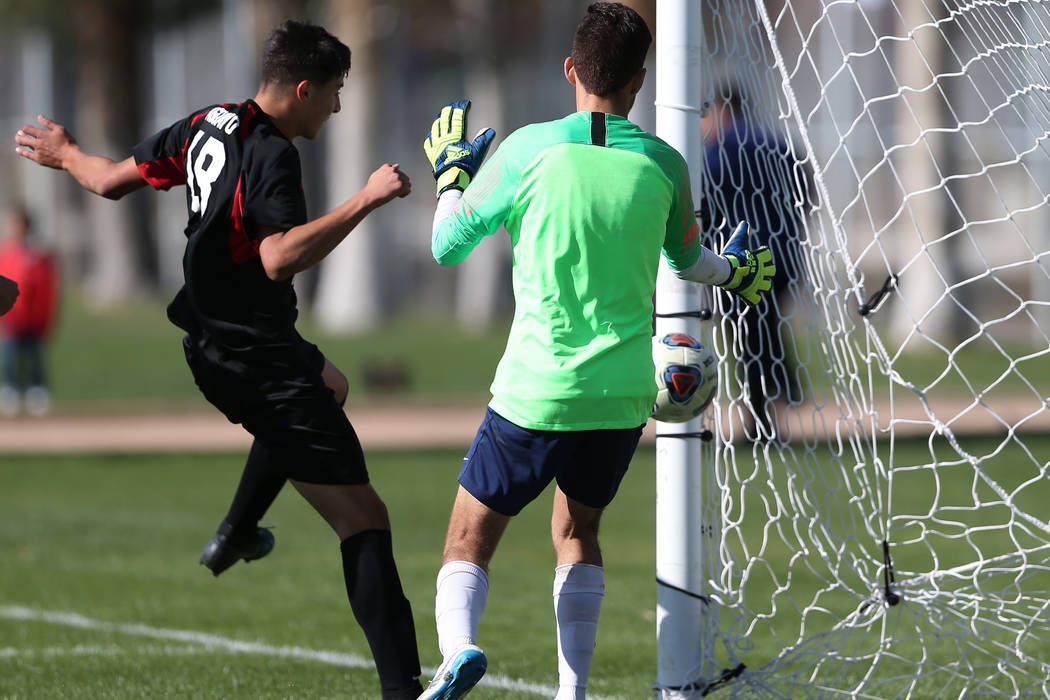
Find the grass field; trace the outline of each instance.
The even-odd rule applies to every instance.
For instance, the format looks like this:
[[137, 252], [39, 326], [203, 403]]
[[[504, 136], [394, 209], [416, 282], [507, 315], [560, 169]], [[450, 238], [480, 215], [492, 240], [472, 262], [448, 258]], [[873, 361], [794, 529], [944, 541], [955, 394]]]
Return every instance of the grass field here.
[[[210, 410], [201, 398], [184, 363], [180, 342], [182, 333], [166, 320], [163, 300], [142, 300], [104, 311], [90, 310], [71, 291], [65, 298], [56, 336], [49, 350], [56, 407], [59, 411], [138, 410]], [[355, 400], [439, 402], [488, 400], [488, 386], [505, 345], [508, 321], [497, 322], [489, 328], [466, 332], [448, 318], [402, 316], [389, 319], [370, 331], [352, 334], [328, 333], [317, 327], [306, 314], [299, 325], [303, 335], [314, 342], [348, 375]], [[980, 342], [953, 359], [956, 368], [947, 373], [945, 355], [911, 353], [900, 357], [893, 369], [923, 388], [945, 373], [936, 385], [936, 395], [973, 396], [965, 381], [980, 391], [990, 386], [1008, 369], [1009, 361], [992, 345]], [[1041, 362], [1036, 358], [1016, 365], [1033, 386], [1050, 386], [1050, 362]], [[1014, 375], [1008, 373], [1007, 379], [995, 386], [995, 396], [1017, 393], [1031, 397], [1031, 391]], [[391, 365], [398, 370], [400, 386], [382, 388], [370, 375], [382, 376]], [[1031, 348], [1016, 348], [1009, 352], [1015, 358], [1030, 355]]]
[[[240, 455], [172, 457], [5, 458], [0, 465], [0, 562], [0, 698], [286, 697], [376, 698], [374, 670], [328, 664], [268, 648], [289, 646], [369, 659], [367, 646], [351, 616], [343, 587], [337, 539], [291, 488], [282, 494], [264, 522], [275, 525], [278, 545], [268, 560], [236, 566], [216, 580], [195, 561], [224, 511], [239, 474]], [[639, 460], [607, 518], [608, 581], [593, 689], [604, 696], [645, 697], [655, 666], [652, 462]], [[557, 675], [550, 591], [554, 561], [549, 542], [549, 508], [545, 502], [529, 509], [513, 523], [493, 565], [490, 602], [480, 633], [491, 660], [490, 679], [519, 678], [533, 685], [550, 686]], [[391, 508], [399, 568], [414, 609], [423, 664], [433, 668], [439, 661], [433, 624], [433, 586], [461, 452], [380, 452], [369, 457], [373, 480]], [[183, 641], [173, 629], [270, 646], [252, 653], [232, 651], [230, 642]], [[98, 624], [19, 619], [21, 608], [82, 615]], [[477, 698], [537, 698], [545, 695], [486, 685], [471, 695]], [[164, 633], [122, 630], [116, 625], [141, 625]]]
[[[56, 408], [61, 411], [189, 409], [211, 410], [202, 399], [185, 364], [181, 344], [182, 332], [167, 320], [162, 300], [140, 301], [104, 311], [87, 309], [71, 292], [64, 301], [58, 329], [49, 350]], [[301, 333], [315, 344], [348, 375], [355, 399], [384, 400], [395, 394], [400, 401], [487, 401], [489, 383], [506, 341], [507, 323], [497, 324], [486, 330], [464, 331], [446, 319], [397, 317], [368, 332], [355, 334], [326, 333], [305, 317], [299, 325]], [[385, 390], [368, 376], [373, 373], [382, 380], [392, 364], [401, 375], [386, 379], [401, 384]]]
[[[346, 605], [336, 538], [291, 489], [281, 495], [264, 522], [276, 526], [278, 547], [266, 561], [238, 565], [216, 580], [195, 559], [221, 517], [238, 479], [241, 455], [153, 456], [6, 457], [0, 466], [0, 698], [194, 698], [375, 697], [373, 670], [367, 669], [368, 649]], [[590, 688], [596, 697], [648, 698], [656, 667], [654, 555], [654, 454], [642, 448], [602, 525], [608, 582]], [[486, 681], [471, 698], [551, 698], [556, 669], [550, 594], [553, 560], [548, 540], [548, 494], [513, 522], [493, 563], [489, 606], [479, 634], [492, 663]], [[391, 508], [399, 567], [414, 610], [424, 667], [439, 662], [433, 626], [433, 584], [461, 451], [377, 451], [369, 456], [374, 483]], [[773, 639], [757, 639], [748, 660], [752, 668], [779, 653]], [[929, 494], [911, 484], [896, 497], [902, 513], [928, 500]], [[942, 485], [944, 500], [965, 496], [971, 486], [962, 480]], [[969, 543], [945, 541], [943, 557], [972, 556]], [[744, 528], [752, 542], [761, 539], [764, 516], [756, 512]], [[916, 459], [928, 448], [920, 441], [898, 447], [900, 459]], [[1050, 438], [1030, 438], [1029, 447], [1041, 455], [1050, 453]], [[996, 465], [1009, 470], [1013, 456], [1003, 453]]]
[[[293, 697], [373, 698], [377, 695], [367, 647], [346, 605], [336, 538], [291, 489], [280, 497], [264, 523], [277, 526], [278, 548], [266, 561], [236, 567], [216, 580], [195, 561], [228, 504], [239, 475], [242, 455], [173, 456], [3, 457], [0, 469], [0, 698]], [[181, 356], [179, 331], [165, 321], [162, 302], [145, 302], [96, 313], [68, 298], [51, 354], [57, 410], [65, 412], [93, 411], [210, 410], [196, 390]], [[348, 373], [356, 398], [371, 401], [482, 402], [505, 341], [504, 325], [468, 335], [441, 319], [399, 318], [365, 334], [326, 334], [305, 320], [301, 331]], [[590, 689], [599, 698], [649, 698], [656, 670], [654, 552], [654, 459], [651, 448], [641, 450], [602, 526], [608, 580]], [[551, 697], [557, 669], [550, 592], [553, 561], [548, 538], [549, 495], [513, 523], [493, 565], [491, 595], [480, 638], [491, 658], [490, 673], [472, 699]], [[438, 664], [433, 619], [433, 584], [462, 451], [419, 450], [370, 453], [370, 472], [391, 509], [399, 567], [414, 609], [424, 667]], [[934, 488], [945, 503], [965, 503], [974, 487], [963, 466], [957, 479], [930, 481], [943, 474], [920, 468], [897, 475], [894, 513], [925, 513]], [[1002, 356], [978, 349], [958, 361], [963, 374], [976, 385], [993, 381], [1001, 372]], [[1032, 464], [1006, 449], [988, 466], [1009, 489], [1031, 477]], [[392, 361], [404, 368], [401, 387], [388, 391], [368, 384], [366, 370]], [[932, 380], [942, 364], [908, 356], [895, 369], [919, 382]], [[745, 542], [761, 542], [764, 504], [758, 490], [743, 525]], [[929, 463], [931, 445], [903, 441], [897, 444], [897, 464]], [[937, 549], [944, 561], [970, 562], [974, 550], [965, 540], [947, 539]], [[756, 639], [748, 660], [752, 669], [780, 653], [773, 638]], [[1050, 437], [1026, 436], [1025, 445], [1041, 465], [1050, 460]], [[1018, 501], [1029, 513], [1038, 513], [1047, 489], [1028, 487]], [[1025, 366], [1025, 376], [1037, 386], [1050, 386], [1050, 365]], [[1011, 545], [997, 528], [978, 537], [986, 551]], [[968, 391], [956, 372], [937, 387], [951, 393]], [[1003, 515], [987, 509], [966, 516], [971, 526]], [[749, 593], [752, 602], [766, 596], [756, 575]], [[830, 463], [820, 447], [806, 457], [814, 464]], [[796, 639], [797, 619], [787, 615], [787, 640]], [[994, 451], [995, 441], [971, 448], [976, 455]], [[786, 568], [770, 560], [771, 577]], [[915, 557], [912, 572], [929, 564]], [[898, 550], [902, 570], [910, 564]]]

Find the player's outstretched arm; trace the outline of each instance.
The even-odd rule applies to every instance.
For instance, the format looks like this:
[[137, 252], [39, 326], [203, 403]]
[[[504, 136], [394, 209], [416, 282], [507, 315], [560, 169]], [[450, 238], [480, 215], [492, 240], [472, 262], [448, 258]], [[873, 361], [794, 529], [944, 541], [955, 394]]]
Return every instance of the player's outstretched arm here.
[[0, 275], [0, 316], [6, 314], [13, 306], [19, 295], [18, 285], [15, 281]]
[[364, 188], [337, 208], [322, 217], [285, 231], [273, 230], [262, 230], [259, 251], [261, 262], [269, 278], [275, 280], [281, 280], [317, 264], [333, 250], [370, 212], [394, 199], [407, 196], [411, 191], [411, 183], [407, 175], [401, 171], [398, 164], [385, 164], [370, 175]]
[[742, 221], [738, 225], [720, 256], [703, 246], [698, 260], [693, 266], [675, 273], [682, 279], [718, 286], [735, 294], [751, 305], [757, 304], [771, 287], [776, 268], [771, 251], [766, 245], [748, 250], [749, 225]]
[[61, 125], [41, 115], [37, 117], [41, 127], [25, 125], [15, 135], [16, 151], [19, 155], [46, 167], [67, 171], [87, 190], [106, 198], [116, 200], [131, 192], [144, 187], [147, 183], [139, 172], [133, 158], [117, 162], [105, 157], [88, 155], [82, 151], [73, 136]]

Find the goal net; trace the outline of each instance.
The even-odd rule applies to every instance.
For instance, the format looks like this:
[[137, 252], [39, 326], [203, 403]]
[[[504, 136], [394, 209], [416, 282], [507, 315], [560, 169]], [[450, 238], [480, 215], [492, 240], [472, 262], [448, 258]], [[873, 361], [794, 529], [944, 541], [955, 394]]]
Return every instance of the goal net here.
[[723, 292], [702, 296], [700, 331], [720, 359], [720, 389], [715, 405], [700, 419], [700, 460], [715, 522], [706, 527], [701, 590], [675, 592], [702, 601], [708, 631], [683, 684], [656, 684], [661, 697], [1050, 697], [1050, 119], [1050, 1], [1024, 0], [703, 0], [702, 65], [704, 156], [693, 168], [702, 192], [698, 215], [716, 250], [739, 218], [751, 221], [755, 241], [773, 247], [781, 279], [762, 306], [746, 309]]

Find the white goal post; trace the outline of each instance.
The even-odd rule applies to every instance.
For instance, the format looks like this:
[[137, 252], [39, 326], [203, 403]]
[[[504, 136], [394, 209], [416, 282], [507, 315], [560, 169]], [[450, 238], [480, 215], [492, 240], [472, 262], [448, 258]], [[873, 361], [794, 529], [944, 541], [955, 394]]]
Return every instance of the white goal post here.
[[1050, 697], [1050, 0], [656, 0], [656, 131], [689, 161], [705, 244], [718, 250], [738, 217], [751, 219], [756, 243], [768, 242], [776, 253], [783, 282], [762, 306], [746, 310], [727, 295], [682, 283], [662, 268], [656, 294], [656, 334], [687, 331], [711, 346], [720, 360], [719, 391], [712, 408], [690, 424], [657, 424], [657, 696], [665, 700], [706, 697]]

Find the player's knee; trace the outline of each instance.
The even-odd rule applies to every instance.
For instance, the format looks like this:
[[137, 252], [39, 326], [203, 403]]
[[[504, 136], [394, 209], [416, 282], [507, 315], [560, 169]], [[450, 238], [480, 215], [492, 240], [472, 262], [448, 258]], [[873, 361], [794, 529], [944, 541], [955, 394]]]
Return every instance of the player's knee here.
[[349, 383], [346, 377], [336, 366], [326, 359], [324, 368], [322, 372], [322, 377], [324, 382], [333, 392], [335, 400], [340, 406], [344, 406], [347, 400], [349, 391]]

